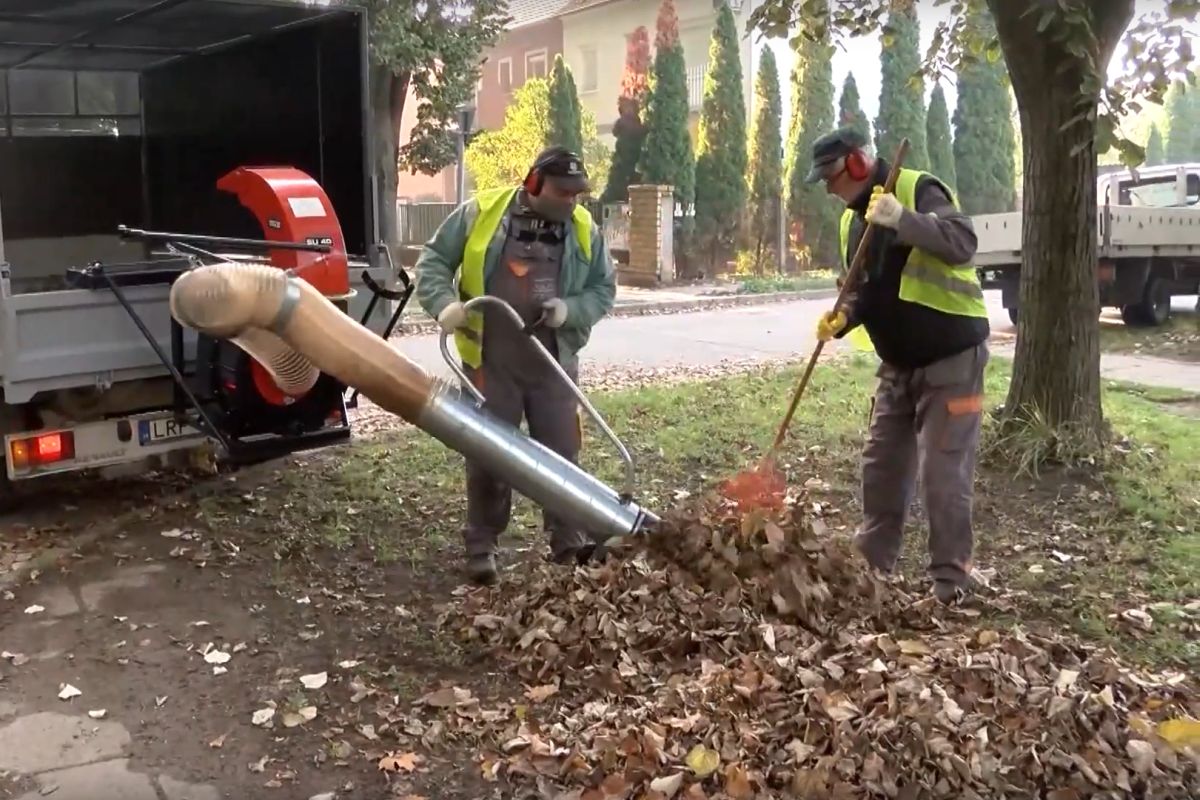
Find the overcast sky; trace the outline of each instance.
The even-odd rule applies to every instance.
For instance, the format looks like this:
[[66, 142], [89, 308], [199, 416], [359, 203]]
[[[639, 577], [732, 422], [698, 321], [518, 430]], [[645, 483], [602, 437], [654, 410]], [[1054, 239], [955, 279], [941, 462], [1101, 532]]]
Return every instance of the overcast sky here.
[[[833, 74], [835, 89], [835, 107], [840, 98], [842, 85], [848, 71], [853, 71], [864, 111], [873, 123], [878, 111], [881, 75], [879, 65], [881, 49], [878, 33], [870, 36], [842, 39], [833, 60]], [[918, 0], [918, 16], [920, 27], [921, 57], [929, 45], [938, 22], [950, 19], [949, 5], [935, 6], [928, 0]], [[792, 66], [792, 52], [784, 40], [768, 40], [780, 69], [784, 114], [784, 128], [786, 132], [790, 115], [790, 73]], [[1165, 11], [1165, 0], [1137, 0], [1135, 18], [1147, 12]], [[1124, 47], [1117, 50], [1109, 67], [1110, 77], [1118, 76], [1123, 70]], [[956, 92], [952, 80], [944, 79], [942, 83], [952, 115], [956, 102]], [[755, 61], [759, 56], [764, 40], [759, 40], [755, 46]], [[926, 82], [926, 99], [933, 90], [933, 84]]]

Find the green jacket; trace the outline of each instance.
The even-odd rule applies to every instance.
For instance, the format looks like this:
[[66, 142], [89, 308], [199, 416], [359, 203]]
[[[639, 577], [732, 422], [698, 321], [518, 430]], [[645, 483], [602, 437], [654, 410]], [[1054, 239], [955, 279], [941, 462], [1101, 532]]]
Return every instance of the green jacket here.
[[[616, 291], [616, 280], [612, 261], [599, 227], [593, 221], [591, 233], [591, 259], [584, 257], [572, 225], [568, 224], [559, 284], [559, 295], [567, 305], [568, 314], [564, 325], [556, 331], [559, 360], [564, 367], [575, 366], [579, 352], [588, 342], [592, 329], [613, 307]], [[455, 279], [459, 272], [466, 244], [479, 212], [479, 203], [473, 198], [458, 207], [447, 217], [424, 247], [415, 267], [416, 287], [415, 294], [420, 305], [434, 319], [450, 304], [459, 299]], [[484, 265], [485, 284], [498, 264], [509, 226], [507, 213], [487, 247]]]

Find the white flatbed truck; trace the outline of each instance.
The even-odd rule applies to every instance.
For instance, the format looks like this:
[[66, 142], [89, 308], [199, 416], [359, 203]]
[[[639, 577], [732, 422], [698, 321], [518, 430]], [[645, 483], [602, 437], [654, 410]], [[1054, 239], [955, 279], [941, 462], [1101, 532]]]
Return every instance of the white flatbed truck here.
[[[1102, 306], [1120, 309], [1125, 324], [1132, 326], [1159, 326], [1170, 317], [1172, 296], [1200, 294], [1200, 163], [1155, 166], [1100, 175], [1097, 184], [1097, 278]], [[1015, 324], [1019, 316], [1019, 284], [1022, 244], [1022, 211], [976, 215], [972, 217], [979, 242], [975, 262], [984, 289], [1001, 289], [1004, 306]]]
[[[26, 3], [0, 14], [0, 434], [3, 438], [0, 507], [8, 501], [14, 481], [83, 470], [128, 472], [157, 466], [215, 442], [242, 464], [348, 439], [345, 387], [319, 382], [309, 397], [270, 403], [255, 394], [254, 367], [240, 351], [182, 328], [169, 315], [168, 296], [173, 279], [209, 256], [222, 260], [275, 257], [284, 245], [329, 253], [328, 241], [289, 242], [268, 248], [263, 238], [279, 221], [262, 219], [216, 182], [241, 167], [284, 166], [300, 170], [325, 192], [343, 236], [351, 290], [342, 310], [387, 336], [412, 288], [381, 242], [371, 157], [366, 11], [350, 4], [303, 4], [278, 0], [91, 0], [87, 3]], [[149, 232], [187, 230], [189, 236]]]

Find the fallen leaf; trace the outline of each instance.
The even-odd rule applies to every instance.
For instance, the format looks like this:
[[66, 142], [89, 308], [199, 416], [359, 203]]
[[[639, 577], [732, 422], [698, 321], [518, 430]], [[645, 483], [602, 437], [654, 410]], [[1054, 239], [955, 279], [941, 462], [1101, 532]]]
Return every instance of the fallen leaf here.
[[229, 735], [227, 733], [221, 735], [208, 743], [209, 748], [218, 749], [222, 748], [226, 738]]
[[1177, 749], [1200, 746], [1200, 721], [1179, 718], [1162, 721], [1157, 727], [1157, 734], [1173, 748]]
[[736, 764], [731, 764], [726, 769], [724, 775], [724, 789], [726, 794], [734, 800], [748, 800], [754, 797], [754, 792], [744, 768]]
[[248, 769], [252, 772], [257, 773], [262, 773], [265, 769], [265, 767], [269, 760], [269, 755], [264, 755], [259, 760], [248, 765]]
[[1154, 747], [1149, 741], [1132, 739], [1126, 743], [1126, 751], [1130, 757], [1133, 768], [1140, 775], [1148, 775], [1153, 768], [1156, 757]]
[[401, 772], [410, 773], [417, 769], [418, 765], [423, 761], [423, 757], [411, 752], [407, 752], [399, 755], [393, 754], [384, 757], [379, 761], [378, 768], [383, 771], [388, 772]]
[[212, 650], [205, 654], [204, 659], [207, 664], [223, 664], [228, 663], [231, 659], [231, 654], [227, 652], [219, 650]]
[[699, 777], [704, 778], [716, 771], [720, 765], [720, 757], [718, 753], [701, 745], [696, 745], [686, 754], [685, 763]]
[[271, 721], [275, 714], [275, 709], [268, 707], [254, 712], [252, 716], [252, 724], [256, 726], [265, 726]]
[[76, 697], [81, 696], [82, 692], [75, 687], [69, 684], [60, 684], [60, 691], [58, 694], [59, 699], [66, 700]]
[[106, 709], [97, 709], [88, 711], [88, 716], [93, 719], [99, 720], [104, 718], [107, 713]]
[[684, 778], [683, 773], [677, 773], [672, 775], [658, 778], [650, 782], [649, 786], [650, 790], [659, 793], [669, 800], [679, 791], [682, 786]]
[[311, 690], [316, 690], [325, 686], [328, 679], [327, 672], [323, 672], [306, 675], [301, 676], [299, 679], [304, 688]]
[[901, 640], [896, 643], [904, 655], [931, 655], [932, 651], [925, 643], [919, 640]]
[[344, 660], [338, 663], [339, 668], [346, 669], [352, 669], [360, 664], [360, 662], [356, 660]]
[[525, 693], [525, 697], [534, 703], [542, 702], [554, 695], [559, 691], [559, 685], [556, 683], [529, 688]]
[[43, 606], [34, 604], [27, 607], [24, 611], [25, 614], [37, 614], [42, 612], [46, 609]]
[[184, 532], [180, 529], [176, 528], [177, 529], [163, 530], [160, 535], [165, 538], [174, 539], [181, 538]]

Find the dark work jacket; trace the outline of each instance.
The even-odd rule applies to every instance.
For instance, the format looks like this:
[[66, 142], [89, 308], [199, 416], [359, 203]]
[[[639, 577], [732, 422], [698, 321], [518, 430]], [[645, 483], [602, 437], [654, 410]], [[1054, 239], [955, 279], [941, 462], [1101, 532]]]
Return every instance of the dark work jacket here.
[[[977, 345], [990, 337], [988, 319], [949, 314], [898, 298], [901, 275], [912, 246], [917, 246], [951, 264], [969, 263], [974, 256], [976, 241], [970, 218], [957, 210], [939, 181], [924, 177], [918, 183], [915, 194], [917, 214], [906, 211], [897, 231], [876, 225], [856, 287], [850, 287], [855, 298], [849, 303], [848, 322], [839, 339], [860, 323], [866, 328], [881, 359], [891, 366], [903, 369], [918, 369]], [[890, 166], [882, 159], [878, 159], [875, 180], [848, 206], [855, 212], [848, 237], [847, 265], [851, 263], [866, 227], [865, 215], [873, 185], [885, 185]]]

